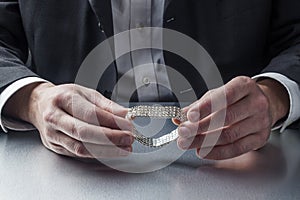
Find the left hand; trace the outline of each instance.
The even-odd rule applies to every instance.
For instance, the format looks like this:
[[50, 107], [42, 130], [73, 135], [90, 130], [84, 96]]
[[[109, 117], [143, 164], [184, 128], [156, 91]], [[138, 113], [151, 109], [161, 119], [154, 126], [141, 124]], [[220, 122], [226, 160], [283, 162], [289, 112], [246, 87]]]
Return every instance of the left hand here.
[[[287, 115], [289, 108], [289, 98], [286, 89], [278, 82], [272, 79], [264, 79], [260, 82], [256, 82], [248, 77], [237, 77], [222, 87], [207, 92], [201, 99], [184, 109], [187, 114], [189, 120], [181, 124], [179, 128], [179, 133], [178, 146], [182, 149], [195, 149], [198, 156], [202, 158], [217, 160], [229, 159], [260, 148], [264, 146], [267, 142], [271, 132], [271, 127], [279, 120]], [[218, 99], [225, 93], [227, 102], [225, 106], [217, 111], [212, 113], [211, 109], [212, 99]], [[222, 113], [225, 117], [225, 119], [223, 127], [214, 127], [214, 129], [207, 131], [212, 119], [218, 119], [222, 118]], [[216, 138], [216, 144], [208, 144], [202, 145], [206, 134], [215, 134]], [[209, 153], [203, 153], [209, 149]], [[224, 108], [226, 112], [224, 115]]]

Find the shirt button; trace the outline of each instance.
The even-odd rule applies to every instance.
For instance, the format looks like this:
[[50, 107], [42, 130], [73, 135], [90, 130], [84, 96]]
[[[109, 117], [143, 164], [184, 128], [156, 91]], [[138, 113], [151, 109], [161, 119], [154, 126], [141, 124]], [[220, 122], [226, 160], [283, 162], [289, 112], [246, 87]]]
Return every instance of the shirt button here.
[[104, 30], [102, 25], [99, 21], [98, 26], [103, 33], [104, 33]]
[[150, 84], [150, 79], [148, 77], [144, 77], [143, 80], [144, 85], [147, 86]]

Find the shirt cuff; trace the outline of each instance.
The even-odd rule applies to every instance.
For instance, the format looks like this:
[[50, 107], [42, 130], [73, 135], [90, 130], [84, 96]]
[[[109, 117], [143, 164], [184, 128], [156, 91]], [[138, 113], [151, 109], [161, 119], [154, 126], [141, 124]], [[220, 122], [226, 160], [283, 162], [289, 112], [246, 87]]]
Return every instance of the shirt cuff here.
[[8, 131], [7, 129], [18, 131], [23, 131], [34, 130], [35, 128], [34, 126], [26, 122], [18, 120], [3, 116], [2, 114], [2, 110], [4, 106], [11, 96], [23, 87], [33, 83], [42, 82], [49, 82], [45, 80], [37, 77], [27, 77], [14, 82], [15, 83], [10, 84], [0, 95], [0, 125], [4, 132], [7, 133]]
[[281, 74], [277, 73], [270, 72], [268, 73], [264, 73], [253, 77], [254, 81], [260, 78], [270, 78], [275, 80], [282, 84], [286, 89], [288, 93], [290, 102], [290, 108], [289, 113], [287, 119], [280, 124], [273, 128], [273, 130], [275, 130], [281, 128], [279, 132], [283, 132], [287, 127], [300, 118], [300, 90], [299, 86], [296, 82]]

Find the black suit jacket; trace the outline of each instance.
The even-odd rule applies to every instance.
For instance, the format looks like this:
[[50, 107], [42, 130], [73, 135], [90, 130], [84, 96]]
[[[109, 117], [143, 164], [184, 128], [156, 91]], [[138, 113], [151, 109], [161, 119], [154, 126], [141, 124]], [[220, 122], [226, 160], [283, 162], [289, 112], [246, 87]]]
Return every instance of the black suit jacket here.
[[[300, 84], [300, 0], [187, 0], [169, 0], [164, 18], [164, 27], [184, 33], [196, 40], [207, 50], [216, 63], [222, 75], [225, 82], [236, 76], [243, 75], [252, 76], [264, 72], [276, 72], [281, 73]], [[74, 82], [77, 71], [83, 60], [94, 47], [109, 36], [113, 35], [111, 5], [110, 0], [0, 0], [0, 91], [16, 80], [30, 76], [39, 76], [57, 84]], [[170, 54], [166, 53], [166, 63], [178, 70], [187, 77], [200, 96], [202, 92], [199, 79], [190, 75], [195, 73], [184, 60]], [[105, 94], [110, 92], [119, 77], [113, 64], [105, 76], [103, 76], [99, 84], [99, 89], [101, 93]], [[30, 66], [25, 66], [28, 56], [28, 48], [32, 57]], [[97, 25], [101, 22], [101, 28]]]

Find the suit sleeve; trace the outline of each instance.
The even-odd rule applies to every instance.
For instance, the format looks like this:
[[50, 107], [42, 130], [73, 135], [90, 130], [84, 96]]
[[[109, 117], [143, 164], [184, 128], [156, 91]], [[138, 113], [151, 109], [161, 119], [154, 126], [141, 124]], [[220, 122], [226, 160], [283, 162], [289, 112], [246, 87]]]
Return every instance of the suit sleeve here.
[[264, 73], [269, 72], [274, 72], [279, 73], [289, 78], [294, 81], [300, 86], [300, 0], [273, 0], [272, 16], [271, 25], [272, 26], [269, 44], [270, 42], [269, 54], [272, 59], [270, 63], [263, 71]]
[[23, 78], [33, 76], [37, 76], [25, 66], [26, 61], [28, 57], [28, 47], [22, 23], [22, 19], [20, 14], [19, 5], [17, 0], [0, 0], [0, 93], [9, 85], [15, 81]]

